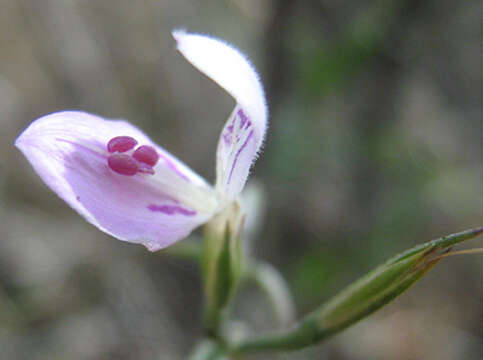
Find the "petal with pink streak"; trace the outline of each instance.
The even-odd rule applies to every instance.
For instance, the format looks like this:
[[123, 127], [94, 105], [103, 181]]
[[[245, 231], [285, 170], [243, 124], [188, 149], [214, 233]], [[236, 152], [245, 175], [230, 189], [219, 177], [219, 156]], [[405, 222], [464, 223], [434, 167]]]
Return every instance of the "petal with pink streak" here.
[[[121, 240], [145, 245], [151, 251], [159, 250], [187, 236], [195, 228], [209, 219], [212, 215], [212, 211], [203, 207], [197, 208], [191, 202], [188, 206], [185, 200], [191, 191], [211, 196], [213, 190], [204, 180], [163, 149], [155, 144], [141, 131], [125, 121], [106, 120], [97, 116], [81, 112], [69, 111], [47, 115], [33, 122], [17, 139], [15, 144], [23, 153], [46, 184], [73, 208], [88, 221], [103, 231]], [[115, 173], [108, 168], [106, 145], [111, 138], [124, 135], [130, 136], [137, 140], [140, 145], [149, 145], [154, 147], [161, 157], [154, 171], [163, 174], [163, 178], [168, 177], [172, 183], [165, 185], [155, 180], [156, 175], [138, 174], [131, 176], [124, 176]]]
[[262, 144], [266, 133], [268, 113], [263, 88], [256, 72], [245, 56], [231, 46], [220, 40], [197, 34], [191, 34], [178, 30], [173, 33], [178, 49], [187, 60], [222, 87], [236, 100], [237, 104], [222, 131], [217, 150], [217, 177], [216, 188], [224, 202], [231, 201], [242, 191], [248, 177], [250, 168], [255, 160]]

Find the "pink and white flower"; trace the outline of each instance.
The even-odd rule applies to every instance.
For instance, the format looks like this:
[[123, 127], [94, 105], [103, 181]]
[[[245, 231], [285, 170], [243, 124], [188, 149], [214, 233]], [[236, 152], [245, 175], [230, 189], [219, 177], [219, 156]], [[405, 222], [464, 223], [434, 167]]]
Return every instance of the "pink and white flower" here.
[[251, 167], [263, 142], [267, 127], [268, 113], [262, 86], [254, 69], [240, 52], [222, 41], [203, 35], [174, 31], [173, 35], [180, 53], [199, 70], [221, 86], [236, 100], [236, 106], [226, 122], [219, 139], [216, 158], [216, 183], [213, 187], [179, 160], [155, 143], [139, 129], [125, 121], [107, 120], [98, 116], [78, 111], [67, 111], [50, 114], [35, 120], [17, 139], [15, 144], [23, 153], [46, 184], [88, 221], [103, 231], [121, 240], [145, 245], [151, 251], [162, 249], [186, 237], [194, 229], [209, 220], [233, 202], [243, 190]]

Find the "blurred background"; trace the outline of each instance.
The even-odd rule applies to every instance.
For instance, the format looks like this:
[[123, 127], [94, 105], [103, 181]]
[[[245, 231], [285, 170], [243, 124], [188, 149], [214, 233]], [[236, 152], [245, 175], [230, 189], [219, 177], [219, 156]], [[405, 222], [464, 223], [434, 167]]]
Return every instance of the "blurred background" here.
[[[0, 0], [0, 354], [1, 359], [185, 359], [202, 333], [200, 324], [201, 296], [199, 269], [194, 262], [147, 251], [142, 247], [118, 241], [93, 228], [44, 185], [12, 142], [31, 121], [47, 113], [65, 109], [80, 109], [107, 117], [128, 119], [210, 181], [214, 180], [214, 155], [219, 133], [235, 102], [176, 53], [170, 33], [174, 27], [215, 35], [235, 45], [251, 58], [265, 84], [271, 115], [265, 150], [252, 171], [251, 185], [256, 184], [258, 209], [250, 212], [247, 239], [253, 255], [279, 267], [293, 291], [300, 315], [305, 313], [390, 256], [420, 242], [482, 224], [483, 213], [482, 1], [423, 0], [371, 1], [325, 0], [300, 1], [280, 0], [139, 0]], [[406, 294], [380, 312], [321, 346], [290, 354], [258, 356], [252, 359], [324, 359], [331, 360], [426, 359], [480, 359], [483, 352], [483, 269], [481, 255], [448, 258]], [[271, 329], [274, 325], [266, 300], [255, 287], [246, 285], [238, 298], [234, 315], [245, 318], [256, 331]], [[481, 248], [481, 238], [469, 244]]]

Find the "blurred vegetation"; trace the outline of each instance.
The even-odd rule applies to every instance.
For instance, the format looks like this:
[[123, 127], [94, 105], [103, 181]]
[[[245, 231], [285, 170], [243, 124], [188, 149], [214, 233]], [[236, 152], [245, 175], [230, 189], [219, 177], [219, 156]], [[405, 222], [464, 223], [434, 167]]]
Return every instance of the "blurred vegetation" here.
[[[439, 236], [481, 224], [483, 210], [482, 38], [480, 1], [421, 0], [369, 1], [210, 0], [206, 1], [3, 0], [0, 15], [0, 347], [3, 359], [184, 359], [200, 334], [200, 273], [195, 264], [114, 240], [91, 227], [48, 190], [14, 146], [13, 140], [31, 121], [47, 113], [64, 109], [80, 109], [113, 118], [125, 118], [148, 132], [152, 138], [210, 180], [214, 178], [214, 150], [222, 126], [234, 102], [175, 52], [170, 31], [177, 26], [221, 37], [244, 51], [261, 72], [272, 116], [264, 152], [253, 169], [253, 176], [263, 188], [266, 208], [257, 229], [248, 229], [251, 252], [278, 267], [288, 279], [303, 314], [357, 277], [398, 251]], [[483, 297], [481, 256], [450, 258], [397, 302], [321, 347], [272, 358], [349, 360], [372, 359], [479, 359], [483, 351]], [[237, 314], [249, 319], [258, 331], [275, 325], [262, 296], [253, 288], [245, 287], [237, 302]]]

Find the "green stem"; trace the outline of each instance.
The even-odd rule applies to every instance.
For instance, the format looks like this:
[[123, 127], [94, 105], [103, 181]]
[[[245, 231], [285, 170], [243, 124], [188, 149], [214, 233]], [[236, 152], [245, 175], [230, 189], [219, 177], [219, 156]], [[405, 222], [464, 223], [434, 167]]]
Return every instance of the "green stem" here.
[[[295, 320], [295, 307], [293, 299], [288, 286], [285, 280], [277, 269], [268, 263], [257, 261], [250, 261], [248, 266], [245, 267], [242, 280], [246, 280], [253, 281], [263, 292], [267, 297], [273, 310], [275, 316], [280, 327], [284, 327], [292, 324]], [[163, 250], [162, 253], [168, 255], [196, 261], [200, 261], [202, 255], [203, 247], [202, 240], [191, 235], [191, 237]], [[218, 314], [205, 314], [205, 320], [212, 323], [212, 326], [217, 327], [220, 320]]]
[[[239, 354], [263, 351], [281, 351], [298, 350], [312, 345], [319, 344], [377, 310], [388, 303], [410, 287], [428, 271], [430, 267], [418, 272], [406, 272], [406, 263], [399, 266], [403, 269], [402, 278], [398, 281], [400, 270], [395, 268], [395, 276], [380, 280], [376, 278], [372, 279], [363, 288], [357, 287], [357, 282], [345, 289], [335, 297], [326, 303], [318, 310], [308, 315], [296, 326], [289, 330], [246, 339], [233, 346], [231, 350], [232, 354]], [[396, 284], [387, 287], [370, 301], [364, 301], [364, 297], [359, 296], [361, 292], [365, 292], [367, 288], [373, 288], [374, 284], [380, 286], [387, 282]], [[349, 304], [355, 299], [366, 305], [356, 308], [355, 312], [347, 316], [351, 311]], [[410, 263], [417, 263], [419, 259], [410, 259]]]
[[241, 354], [265, 351], [290, 351], [302, 349], [306, 347], [321, 343], [355, 323], [378, 309], [392, 300], [408, 288], [424, 275], [422, 272], [411, 276], [403, 282], [389, 294], [378, 301], [354, 318], [333, 328], [320, 328], [314, 319], [310, 317], [299, 325], [288, 331], [284, 332], [275, 333], [247, 339], [233, 346], [231, 350], [231, 354]]
[[312, 341], [315, 331], [308, 323], [301, 323], [286, 331], [261, 335], [243, 340], [233, 345], [230, 350], [230, 354], [243, 354], [264, 351], [284, 351], [301, 349], [314, 343]]
[[225, 318], [225, 311], [224, 309], [209, 307], [205, 306], [203, 316], [203, 324], [206, 334], [213, 337], [217, 339], [221, 342], [222, 340], [220, 329]]
[[279, 272], [274, 267], [267, 263], [261, 262], [251, 262], [246, 268], [245, 274], [246, 279], [254, 281], [266, 295], [270, 303], [280, 327], [291, 325], [295, 320], [295, 305], [287, 283]]
[[421, 278], [438, 262], [442, 259], [437, 253], [456, 244], [473, 238], [483, 233], [483, 227], [479, 227], [437, 239], [418, 246], [394, 257], [385, 263], [346, 288], [314, 312], [308, 315], [297, 325], [286, 331], [262, 335], [246, 339], [232, 345], [230, 350], [230, 354], [241, 354], [262, 351], [280, 351], [295, 350], [320, 343], [369, 315], [399, 296]]

